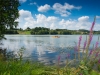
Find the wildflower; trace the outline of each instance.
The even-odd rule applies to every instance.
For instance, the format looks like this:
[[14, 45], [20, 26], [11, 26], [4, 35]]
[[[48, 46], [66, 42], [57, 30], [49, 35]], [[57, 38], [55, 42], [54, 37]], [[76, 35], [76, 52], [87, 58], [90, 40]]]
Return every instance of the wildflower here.
[[95, 50], [98, 46], [99, 42], [97, 41], [95, 45]]
[[88, 47], [91, 42], [93, 35], [93, 28], [95, 24], [95, 19], [97, 18], [95, 17], [91, 27], [90, 30], [89, 36], [88, 45]]
[[58, 75], [59, 75], [59, 68], [60, 70], [59, 65], [61, 57], [59, 54], [58, 59], [58, 69], [57, 67], [58, 71]]
[[81, 42], [82, 38], [82, 34], [79, 38], [79, 41], [78, 46], [80, 47]]
[[91, 27], [90, 30], [88, 41], [86, 53], [88, 56], [88, 49], [92, 39], [93, 35], [93, 30], [95, 23], [95, 19], [97, 18], [95, 17]]
[[95, 18], [92, 24], [92, 26], [90, 30], [91, 31], [92, 31], [95, 24]]
[[89, 56], [92, 54], [93, 50], [90, 50]]
[[60, 61], [61, 56], [59, 54], [58, 59], [58, 64]]
[[78, 49], [78, 58], [80, 61], [80, 52], [79, 54], [80, 48], [81, 41], [82, 39], [82, 34], [79, 38]]
[[95, 56], [95, 58], [97, 58], [99, 53], [98, 51]]
[[90, 33], [89, 36], [88, 42], [88, 46], [89, 46], [91, 42], [93, 37], [93, 33]]
[[100, 64], [100, 59], [99, 57], [98, 63]]
[[78, 51], [78, 50], [76, 45], [74, 48], [75, 53], [76, 52]]
[[90, 29], [90, 33], [92, 33], [95, 23], [96, 17], [95, 17], [91, 27]]
[[69, 52], [67, 55], [67, 58], [71, 57], [70, 56]]
[[83, 51], [85, 49], [87, 42], [86, 40], [84, 43]]

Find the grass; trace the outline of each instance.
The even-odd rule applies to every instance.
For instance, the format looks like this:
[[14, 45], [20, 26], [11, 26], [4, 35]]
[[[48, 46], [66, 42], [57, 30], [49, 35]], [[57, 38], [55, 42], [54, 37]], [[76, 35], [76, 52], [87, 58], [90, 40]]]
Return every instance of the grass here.
[[60, 67], [59, 72], [56, 66], [46, 66], [40, 63], [36, 62], [32, 63], [29, 61], [24, 62], [20, 61], [16, 61], [12, 60], [11, 61], [7, 61], [7, 62], [4, 61], [0, 61], [0, 75], [80, 75], [82, 74], [80, 73], [85, 73], [81, 75], [99, 75], [100, 75], [100, 73], [95, 70], [87, 71], [86, 67], [85, 69], [84, 67], [85, 67], [84, 65], [82, 69], [82, 67], [67, 67], [69, 66], [61, 68]]
[[30, 35], [30, 31], [24, 31], [26, 30], [22, 31], [18, 30], [18, 33], [22, 35]]
[[12, 60], [10, 61], [6, 61], [8, 62], [2, 61], [0, 61], [0, 75], [57, 75], [55, 71], [57, 69], [53, 66], [54, 67], [48, 66], [44, 66], [43, 64], [36, 62], [32, 63], [29, 61], [24, 62], [20, 61], [16, 61]]

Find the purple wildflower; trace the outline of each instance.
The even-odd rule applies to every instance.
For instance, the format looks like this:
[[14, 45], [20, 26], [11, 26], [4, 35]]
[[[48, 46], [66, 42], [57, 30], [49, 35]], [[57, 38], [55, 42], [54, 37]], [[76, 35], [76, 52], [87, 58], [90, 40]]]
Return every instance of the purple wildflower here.
[[67, 55], [67, 58], [71, 57], [70, 56], [69, 52]]
[[96, 17], [95, 17], [91, 27], [90, 30], [90, 34], [93, 30], [93, 28], [95, 24], [95, 21]]
[[91, 27], [90, 31], [92, 31], [95, 24], [95, 18], [93, 24], [92, 22], [92, 27]]
[[92, 54], [93, 50], [90, 50], [89, 56]]
[[88, 43], [88, 48], [90, 44], [93, 36], [93, 28], [95, 24], [95, 21], [96, 17], [95, 17], [91, 27], [90, 30]]
[[76, 45], [74, 48], [75, 52], [79, 51], [78, 50]]
[[60, 60], [61, 56], [59, 54], [58, 59], [58, 63]]
[[78, 46], [80, 47], [81, 42], [82, 38], [82, 34], [79, 38], [79, 42]]
[[97, 52], [95, 56], [95, 58], [98, 57], [99, 52]]
[[90, 36], [90, 42], [91, 42], [93, 35], [92, 33]]
[[91, 32], [89, 35], [89, 43], [87, 44], [90, 44], [92, 40], [93, 34]]
[[98, 63], [100, 64], [100, 59], [99, 57]]
[[95, 45], [95, 50], [98, 46], [99, 42], [97, 41]]
[[86, 40], [84, 43], [83, 51], [85, 49], [87, 42]]

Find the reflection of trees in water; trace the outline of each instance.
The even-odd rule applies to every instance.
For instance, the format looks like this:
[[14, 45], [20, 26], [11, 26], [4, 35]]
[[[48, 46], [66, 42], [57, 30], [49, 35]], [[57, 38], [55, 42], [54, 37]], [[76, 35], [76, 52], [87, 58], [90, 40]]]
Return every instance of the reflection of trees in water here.
[[14, 51], [10, 51], [8, 52], [6, 48], [4, 48], [0, 47], [0, 60], [4, 60], [5, 62], [5, 60], [14, 59], [15, 58]]

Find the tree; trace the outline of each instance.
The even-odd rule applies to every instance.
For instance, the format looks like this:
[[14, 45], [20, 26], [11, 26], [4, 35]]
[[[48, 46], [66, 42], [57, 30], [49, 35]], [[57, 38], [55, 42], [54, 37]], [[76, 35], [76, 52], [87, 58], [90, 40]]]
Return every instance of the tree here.
[[19, 22], [14, 21], [19, 17], [18, 8], [20, 5], [19, 0], [0, 0], [0, 40], [4, 38], [4, 34], [7, 29], [12, 29], [16, 27], [17, 27], [18, 23]]
[[31, 29], [28, 27], [25, 29], [29, 31]]

